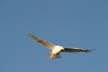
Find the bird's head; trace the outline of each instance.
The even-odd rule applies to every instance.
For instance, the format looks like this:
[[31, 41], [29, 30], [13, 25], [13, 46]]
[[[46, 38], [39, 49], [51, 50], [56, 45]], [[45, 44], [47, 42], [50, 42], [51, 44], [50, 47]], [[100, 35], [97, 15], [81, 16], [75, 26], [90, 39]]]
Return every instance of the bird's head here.
[[49, 57], [53, 60], [57, 58], [61, 58], [60, 53], [54, 54], [53, 53], [49, 53]]

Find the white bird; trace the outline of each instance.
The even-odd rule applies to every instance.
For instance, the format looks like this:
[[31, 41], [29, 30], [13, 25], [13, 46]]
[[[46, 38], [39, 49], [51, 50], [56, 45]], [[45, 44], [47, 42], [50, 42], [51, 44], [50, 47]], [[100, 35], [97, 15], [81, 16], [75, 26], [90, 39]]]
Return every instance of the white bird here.
[[49, 54], [50, 58], [53, 59], [60, 58], [61, 56], [60, 57], [60, 52], [91, 52], [91, 50], [82, 48], [64, 48], [63, 46], [57, 45], [42, 39], [43, 38], [40, 38], [30, 33], [29, 32], [29, 37], [30, 37], [37, 42], [50, 49], [51, 50]]

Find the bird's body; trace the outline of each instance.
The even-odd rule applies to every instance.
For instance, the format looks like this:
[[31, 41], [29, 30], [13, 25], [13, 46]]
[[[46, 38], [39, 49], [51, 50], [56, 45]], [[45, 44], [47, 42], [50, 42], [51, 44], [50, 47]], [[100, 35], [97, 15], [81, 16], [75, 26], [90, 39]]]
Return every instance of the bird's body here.
[[51, 51], [49, 55], [51, 59], [55, 59], [58, 55], [58, 58], [60, 56], [60, 52], [65, 49], [61, 46], [55, 46]]
[[87, 49], [81, 48], [64, 48], [63, 46], [57, 45], [42, 39], [30, 33], [29, 35], [32, 39], [46, 47], [50, 49], [51, 51], [49, 54], [49, 56], [51, 59], [60, 58], [60, 52], [88, 52], [92, 51]]

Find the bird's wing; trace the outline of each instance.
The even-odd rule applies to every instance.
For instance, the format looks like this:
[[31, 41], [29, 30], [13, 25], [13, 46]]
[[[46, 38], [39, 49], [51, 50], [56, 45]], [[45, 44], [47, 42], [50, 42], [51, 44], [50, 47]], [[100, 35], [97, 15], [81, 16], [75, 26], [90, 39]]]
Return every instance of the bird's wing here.
[[92, 51], [87, 49], [81, 48], [63, 48], [65, 49], [61, 51], [64, 52], [90, 52]]
[[30, 33], [29, 32], [29, 37], [30, 37], [37, 42], [50, 49], [53, 49], [56, 45], [49, 42], [38, 37]]

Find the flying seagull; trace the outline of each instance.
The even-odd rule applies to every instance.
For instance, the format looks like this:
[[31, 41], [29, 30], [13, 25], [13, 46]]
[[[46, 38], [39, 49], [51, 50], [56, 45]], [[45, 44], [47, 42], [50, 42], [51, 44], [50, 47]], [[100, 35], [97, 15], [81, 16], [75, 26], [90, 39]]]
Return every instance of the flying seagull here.
[[37, 42], [50, 49], [51, 50], [49, 54], [48, 54], [51, 59], [54, 59], [62, 57], [60, 56], [60, 52], [91, 52], [91, 50], [82, 48], [65, 48], [62, 46], [54, 44], [43, 39], [34, 35], [30, 33], [29, 32], [29, 37], [30, 37]]

